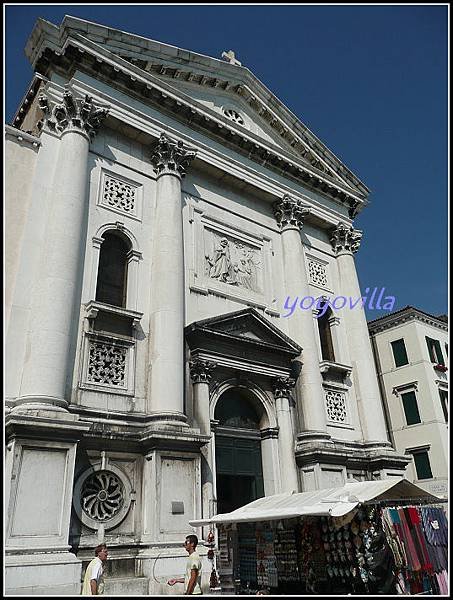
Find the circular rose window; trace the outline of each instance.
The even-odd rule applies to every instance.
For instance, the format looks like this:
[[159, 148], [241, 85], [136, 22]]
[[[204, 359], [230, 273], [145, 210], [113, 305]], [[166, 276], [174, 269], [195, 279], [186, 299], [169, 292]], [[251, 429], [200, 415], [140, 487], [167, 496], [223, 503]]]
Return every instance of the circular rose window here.
[[81, 502], [83, 511], [91, 518], [101, 522], [111, 519], [118, 513], [124, 503], [124, 487], [118, 477], [111, 472], [105, 471], [100, 471], [89, 476], [83, 483], [81, 493]]
[[107, 469], [102, 469], [100, 465], [94, 466], [82, 473], [77, 480], [74, 490], [73, 504], [77, 514], [82, 523], [93, 529], [98, 529], [102, 523], [108, 529], [115, 527], [126, 517], [131, 501], [131, 485], [127, 476], [110, 462]]
[[226, 117], [234, 122], [244, 126], [245, 124], [244, 120], [242, 117], [236, 110], [228, 108], [223, 108], [223, 113]]

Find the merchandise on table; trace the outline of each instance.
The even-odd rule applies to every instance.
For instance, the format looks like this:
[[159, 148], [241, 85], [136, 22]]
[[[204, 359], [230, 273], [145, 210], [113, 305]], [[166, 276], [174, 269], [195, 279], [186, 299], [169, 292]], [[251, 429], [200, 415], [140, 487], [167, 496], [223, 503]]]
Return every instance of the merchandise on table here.
[[310, 516], [277, 521], [237, 525], [235, 551], [227, 550], [235, 544], [222, 532], [219, 536], [220, 566], [234, 565], [235, 578], [240, 581], [240, 587], [236, 586], [236, 592], [253, 594], [260, 589], [267, 589], [273, 594], [306, 595], [310, 594], [363, 595], [429, 594], [448, 595], [448, 523], [444, 510], [433, 506], [399, 506], [383, 508], [380, 503], [358, 506], [342, 517]]

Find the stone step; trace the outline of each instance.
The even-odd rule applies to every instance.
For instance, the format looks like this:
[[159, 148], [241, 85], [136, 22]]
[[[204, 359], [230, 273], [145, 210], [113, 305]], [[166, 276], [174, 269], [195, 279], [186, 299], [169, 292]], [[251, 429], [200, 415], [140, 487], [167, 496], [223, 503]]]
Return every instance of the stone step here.
[[149, 579], [146, 577], [112, 577], [110, 578], [105, 578], [105, 584], [104, 595], [119, 595], [123, 596], [132, 595], [148, 595], [149, 587]]

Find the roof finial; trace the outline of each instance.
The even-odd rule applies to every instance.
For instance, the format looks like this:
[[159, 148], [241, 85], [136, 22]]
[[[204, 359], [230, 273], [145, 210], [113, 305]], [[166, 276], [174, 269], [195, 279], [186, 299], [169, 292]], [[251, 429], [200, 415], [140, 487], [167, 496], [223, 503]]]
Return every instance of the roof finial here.
[[227, 52], [222, 52], [222, 58], [223, 58], [228, 62], [235, 65], [240, 66], [243, 64], [235, 58], [235, 53], [232, 49]]

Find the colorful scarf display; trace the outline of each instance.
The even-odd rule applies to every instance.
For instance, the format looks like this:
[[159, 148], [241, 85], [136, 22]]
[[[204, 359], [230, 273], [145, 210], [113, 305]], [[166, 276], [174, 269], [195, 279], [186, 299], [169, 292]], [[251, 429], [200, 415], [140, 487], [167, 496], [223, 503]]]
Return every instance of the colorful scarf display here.
[[393, 554], [397, 571], [398, 594], [419, 594], [448, 595], [448, 520], [442, 508], [431, 506], [409, 506], [403, 507], [384, 508], [381, 512], [382, 523], [388, 542]]

